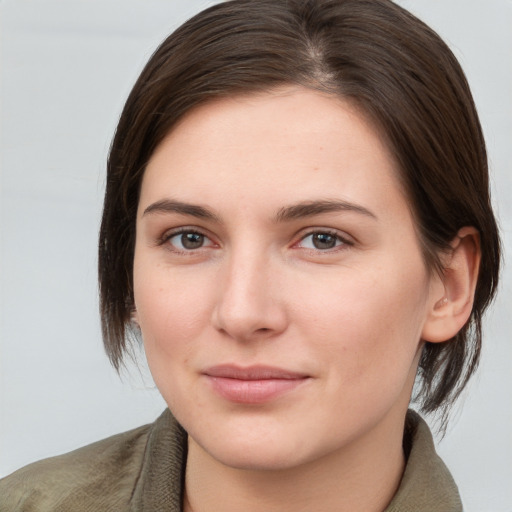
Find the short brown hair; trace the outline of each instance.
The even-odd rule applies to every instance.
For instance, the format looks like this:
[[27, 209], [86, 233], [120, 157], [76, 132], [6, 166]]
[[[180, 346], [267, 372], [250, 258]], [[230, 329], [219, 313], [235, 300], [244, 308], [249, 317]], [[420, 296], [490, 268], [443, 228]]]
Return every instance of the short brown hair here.
[[469, 321], [453, 339], [437, 344], [426, 343], [420, 360], [418, 400], [425, 412], [444, 411], [457, 398], [478, 365], [481, 347], [482, 315], [496, 291], [500, 262], [500, 240], [490, 201], [486, 149], [476, 110], [464, 73], [453, 54], [437, 34], [407, 11], [388, 0], [231, 0], [208, 8], [185, 23], [165, 40], [150, 59], [133, 88], [122, 113], [109, 155], [105, 199], [99, 242], [99, 274], [101, 319], [106, 350], [114, 366], [119, 369], [130, 331], [130, 317], [133, 311], [133, 266], [136, 214], [141, 181], [146, 165], [154, 150], [181, 117], [195, 107], [216, 98], [267, 90], [286, 84], [295, 84], [335, 94], [355, 103], [370, 117], [385, 138], [399, 165], [401, 177], [414, 214], [427, 268], [441, 270], [438, 256], [463, 226], [473, 226], [479, 231], [482, 256], [473, 309]]

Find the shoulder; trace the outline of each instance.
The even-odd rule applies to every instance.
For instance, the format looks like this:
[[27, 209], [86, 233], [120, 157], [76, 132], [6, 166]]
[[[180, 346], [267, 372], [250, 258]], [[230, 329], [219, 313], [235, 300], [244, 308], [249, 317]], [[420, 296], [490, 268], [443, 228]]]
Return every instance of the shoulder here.
[[151, 425], [147, 425], [97, 442], [69, 453], [37, 462], [29, 465], [0, 480], [0, 512], [48, 512], [71, 511], [82, 512], [97, 510], [122, 510], [130, 499], [132, 490], [138, 478]]

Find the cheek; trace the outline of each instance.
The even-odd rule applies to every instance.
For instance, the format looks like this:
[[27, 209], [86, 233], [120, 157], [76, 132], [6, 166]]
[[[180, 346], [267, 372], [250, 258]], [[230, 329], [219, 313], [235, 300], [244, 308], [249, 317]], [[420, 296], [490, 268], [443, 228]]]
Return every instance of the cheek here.
[[301, 303], [302, 328], [307, 331], [306, 337], [314, 342], [318, 351], [322, 350], [326, 362], [331, 361], [329, 366], [337, 385], [350, 385], [373, 388], [383, 379], [402, 379], [408, 374], [417, 352], [426, 309], [426, 302], [428, 294], [428, 284], [421, 260], [400, 264], [389, 261], [369, 267], [345, 269], [336, 276], [322, 282], [317, 280], [297, 295], [297, 309]]
[[[198, 338], [208, 316], [207, 302], [208, 289], [204, 287], [199, 292], [197, 287], [198, 283], [180, 276], [179, 272], [156, 266], [141, 265], [135, 268], [134, 277], [134, 293], [139, 325], [141, 329], [147, 358], [150, 368], [157, 383], [163, 376], [167, 375], [170, 365], [178, 371], [189, 358], [194, 348], [194, 341]], [[152, 272], [144, 271], [148, 268], [152, 268]], [[203, 300], [198, 300], [199, 295]]]

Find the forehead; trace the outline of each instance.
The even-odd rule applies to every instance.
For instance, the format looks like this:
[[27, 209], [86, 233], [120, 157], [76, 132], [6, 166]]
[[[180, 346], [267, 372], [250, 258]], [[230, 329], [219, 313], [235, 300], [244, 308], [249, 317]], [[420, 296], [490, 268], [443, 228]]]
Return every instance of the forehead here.
[[173, 129], [158, 147], [149, 161], [143, 180], [140, 203], [159, 200], [165, 193], [173, 195], [180, 193], [180, 199], [197, 201], [198, 193], [202, 201], [211, 202], [230, 198], [230, 192], [238, 194], [239, 203], [242, 198], [255, 204], [264, 198], [266, 203], [274, 201], [277, 208], [284, 199], [300, 201], [309, 199], [311, 195], [329, 196], [336, 193], [347, 199], [357, 198], [364, 192], [369, 200], [372, 194], [381, 196], [381, 202], [391, 197], [390, 192], [404, 199], [398, 176], [398, 167], [382, 137], [365, 115], [351, 103], [338, 97], [298, 87], [287, 87], [275, 91], [212, 101], [189, 112]]

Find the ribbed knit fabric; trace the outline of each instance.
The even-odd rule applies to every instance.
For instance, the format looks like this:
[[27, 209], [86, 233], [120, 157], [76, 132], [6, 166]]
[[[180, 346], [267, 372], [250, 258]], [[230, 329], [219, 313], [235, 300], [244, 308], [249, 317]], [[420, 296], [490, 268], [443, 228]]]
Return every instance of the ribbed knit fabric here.
[[[181, 512], [187, 444], [186, 434], [167, 409], [154, 423], [98, 442], [67, 454], [37, 462], [19, 470], [0, 481], [0, 512]], [[448, 470], [436, 453], [428, 426], [416, 413], [409, 411], [406, 422], [404, 445], [409, 453], [407, 465], [399, 489], [385, 512], [462, 512], [462, 507], [457, 488]]]
[[180, 512], [181, 508], [187, 448], [187, 437], [186, 433], [167, 410], [152, 426], [149, 436], [139, 478], [136, 483], [129, 510], [133, 512]]
[[462, 505], [457, 487], [447, 467], [436, 453], [429, 427], [421, 417], [413, 411], [409, 410], [406, 419], [404, 437], [404, 448], [407, 444], [410, 451], [408, 455], [407, 464], [398, 490], [385, 512], [462, 512]]

